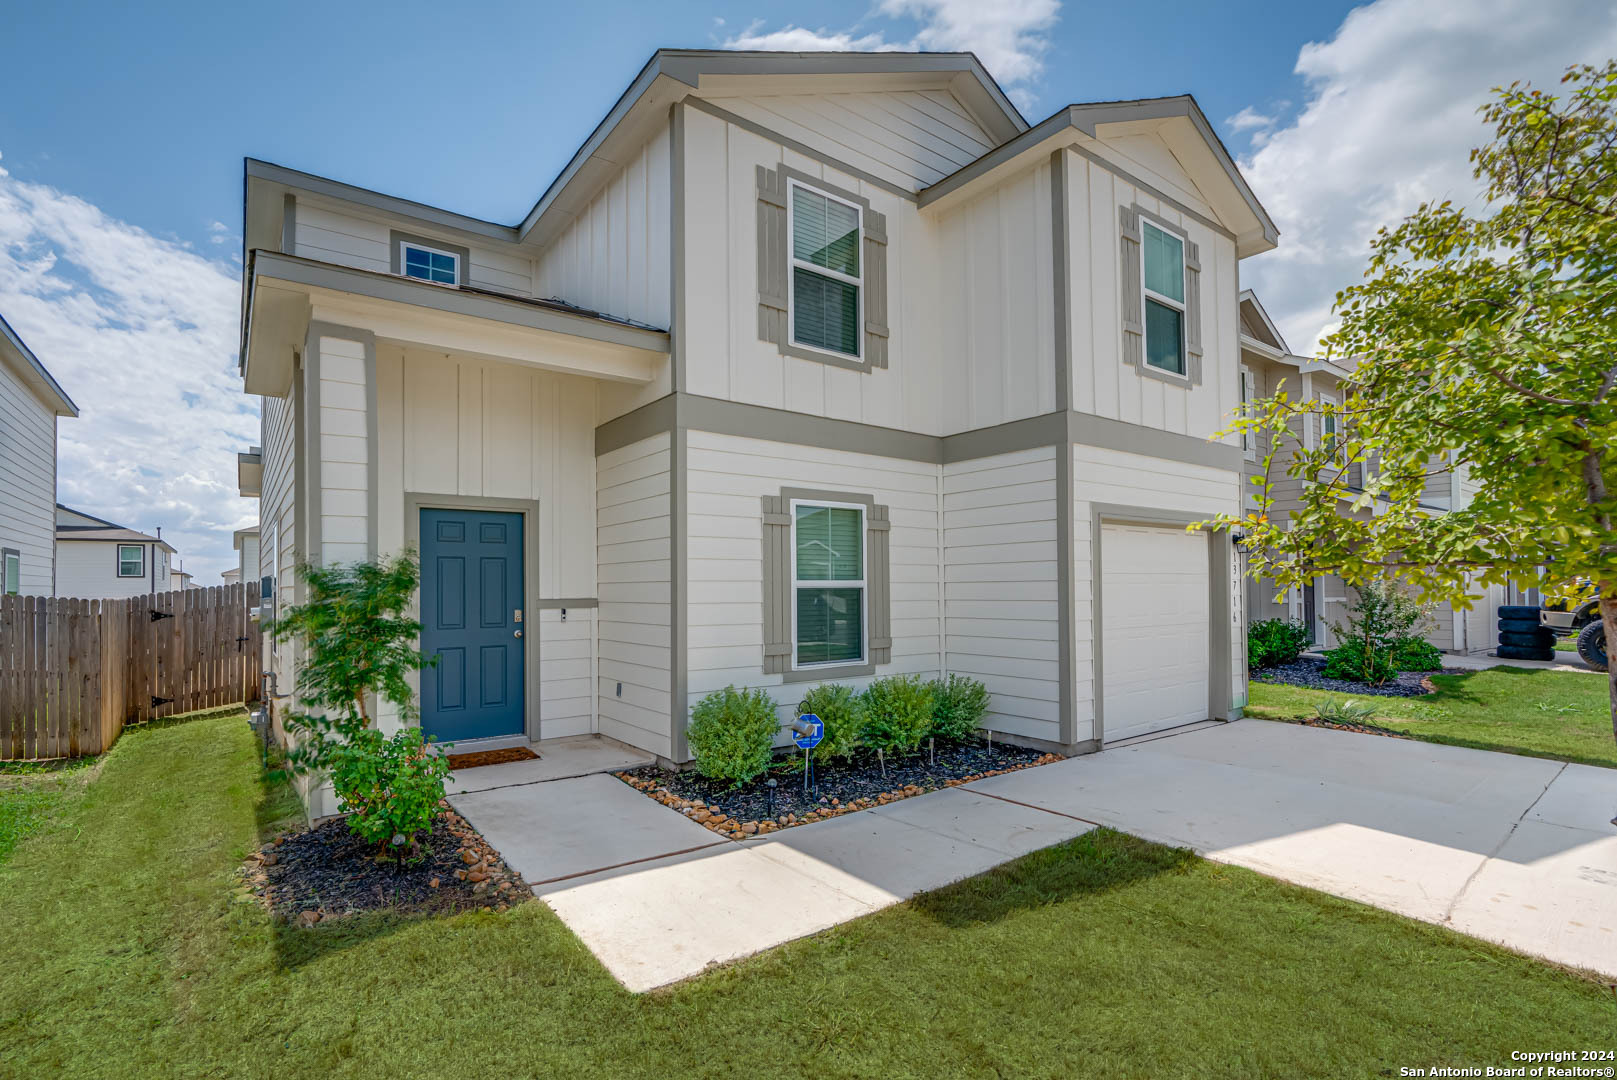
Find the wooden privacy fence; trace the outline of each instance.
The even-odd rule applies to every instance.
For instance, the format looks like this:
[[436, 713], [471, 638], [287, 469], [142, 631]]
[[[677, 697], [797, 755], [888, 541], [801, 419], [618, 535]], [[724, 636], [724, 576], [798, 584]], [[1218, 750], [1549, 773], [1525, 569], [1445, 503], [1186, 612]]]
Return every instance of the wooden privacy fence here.
[[111, 747], [125, 725], [196, 710], [258, 700], [261, 658], [258, 626], [248, 615], [259, 599], [257, 582], [104, 600], [10, 596], [0, 597], [0, 760], [39, 759], [97, 754]]

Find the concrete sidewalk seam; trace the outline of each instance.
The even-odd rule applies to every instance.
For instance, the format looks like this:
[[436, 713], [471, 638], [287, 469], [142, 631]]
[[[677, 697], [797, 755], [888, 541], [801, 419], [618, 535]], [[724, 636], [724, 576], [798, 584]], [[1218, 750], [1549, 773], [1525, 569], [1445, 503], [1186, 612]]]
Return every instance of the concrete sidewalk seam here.
[[1554, 783], [1566, 770], [1569, 763], [1562, 762], [1559, 769], [1552, 775], [1538, 794], [1511, 825], [1502, 839], [1490, 852], [1484, 855], [1446, 907], [1442, 920], [1442, 924], [1450, 924], [1454, 914], [1472, 886], [1485, 869], [1507, 845], [1521, 824], [1538, 804]]
[[609, 865], [576, 872], [529, 883], [535, 891], [541, 886], [605, 872], [625, 867], [689, 854], [734, 842], [728, 839], [720, 839], [711, 842], [675, 851], [666, 852]]
[[1095, 827], [1112, 827], [1100, 822], [1059, 811], [1009, 798], [974, 788], [965, 787], [972, 794], [1039, 811], [1053, 815], [1085, 823]]

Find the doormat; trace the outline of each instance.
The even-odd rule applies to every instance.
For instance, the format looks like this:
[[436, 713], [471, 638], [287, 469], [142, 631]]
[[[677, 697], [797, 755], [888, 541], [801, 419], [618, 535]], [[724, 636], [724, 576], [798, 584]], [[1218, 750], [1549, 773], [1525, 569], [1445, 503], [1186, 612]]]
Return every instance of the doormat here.
[[525, 747], [513, 747], [503, 749], [461, 754], [449, 754], [448, 761], [451, 769], [456, 771], [476, 767], [539, 759], [540, 755]]

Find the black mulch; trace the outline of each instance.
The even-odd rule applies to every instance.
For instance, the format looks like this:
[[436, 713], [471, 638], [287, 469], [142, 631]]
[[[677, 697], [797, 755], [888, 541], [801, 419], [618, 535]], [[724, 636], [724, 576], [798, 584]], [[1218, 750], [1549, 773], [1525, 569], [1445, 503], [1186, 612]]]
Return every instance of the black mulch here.
[[1433, 674], [1463, 674], [1468, 669], [1456, 668], [1445, 668], [1438, 672], [1403, 672], [1383, 686], [1372, 686], [1356, 681], [1328, 678], [1324, 676], [1325, 661], [1301, 656], [1295, 662], [1261, 669], [1250, 674], [1251, 681], [1280, 684], [1360, 695], [1394, 697], [1417, 697], [1432, 692], [1423, 686], [1423, 681]]
[[[803, 772], [792, 770], [786, 757], [767, 774], [777, 780], [772, 813], [764, 777], [731, 791], [724, 783], [708, 780], [693, 770], [674, 772], [651, 766], [625, 774], [640, 781], [655, 781], [681, 799], [699, 799], [720, 807], [730, 818], [744, 822], [795, 814], [799, 816], [832, 805], [832, 799], [844, 804], [912, 786], [930, 790], [946, 786], [947, 781], [1028, 764], [1044, 756], [1042, 751], [978, 740], [957, 742], [938, 740], [933, 761], [926, 749], [899, 760], [887, 759], [884, 776], [876, 755], [859, 755], [844, 763], [814, 763], [815, 791], [805, 794]], [[791, 756], [801, 761], [800, 752]]]
[[532, 897], [522, 880], [462, 817], [446, 809], [435, 818], [431, 833], [417, 840], [426, 856], [419, 864], [401, 866], [392, 860], [377, 861], [377, 847], [355, 836], [343, 818], [329, 820], [302, 832], [282, 836], [249, 857], [243, 874], [278, 917], [302, 926], [362, 911], [386, 910], [403, 913], [449, 913], [478, 908], [502, 908]]

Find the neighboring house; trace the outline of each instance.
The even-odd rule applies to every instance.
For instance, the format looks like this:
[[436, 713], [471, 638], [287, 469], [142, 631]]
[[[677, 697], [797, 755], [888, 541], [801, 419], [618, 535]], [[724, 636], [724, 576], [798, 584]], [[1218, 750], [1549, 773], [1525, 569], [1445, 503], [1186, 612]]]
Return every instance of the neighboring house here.
[[57, 486], [57, 425], [59, 416], [78, 417], [78, 409], [49, 372], [5, 320], [0, 317], [0, 593], [49, 596], [56, 593], [55, 510]]
[[259, 544], [260, 530], [257, 526], [234, 531], [233, 536], [233, 546], [239, 557], [238, 567], [225, 573], [235, 577], [227, 577], [228, 582], [244, 581], [256, 584], [260, 578], [260, 548]]
[[179, 569], [170, 569], [169, 588], [173, 591], [179, 591], [198, 588], [194, 583], [192, 574]]
[[180, 588], [172, 579], [175, 549], [159, 536], [152, 536], [60, 504], [56, 504], [57, 595], [81, 598], [121, 598]]
[[[1240, 293], [1241, 401], [1272, 397], [1281, 390], [1298, 401], [1328, 400], [1339, 404], [1343, 399], [1342, 381], [1352, 372], [1351, 366], [1293, 354], [1252, 290]], [[1339, 576], [1320, 576], [1311, 584], [1283, 596], [1273, 580], [1247, 580], [1249, 619], [1283, 617], [1306, 623], [1320, 646], [1336, 644], [1335, 624], [1344, 624], [1355, 594]], [[1497, 608], [1504, 603], [1537, 603], [1517, 590], [1496, 586], [1478, 589], [1470, 610], [1456, 608], [1448, 602], [1434, 603], [1423, 633], [1434, 646], [1449, 652], [1485, 651], [1497, 646]], [[1435, 514], [1465, 506], [1477, 488], [1462, 469], [1433, 468], [1426, 482], [1421, 507]], [[1282, 453], [1270, 464], [1275, 520], [1284, 524], [1300, 505], [1302, 481], [1286, 476], [1289, 454]], [[1266, 433], [1256, 433], [1242, 439], [1247, 477], [1262, 476], [1271, 441]], [[1300, 433], [1304, 445], [1312, 450], [1335, 435], [1336, 418], [1310, 416]], [[1345, 478], [1350, 492], [1362, 492], [1364, 465], [1352, 463]], [[1340, 512], [1368, 518], [1374, 509], [1354, 510], [1344, 497]], [[1256, 487], [1246, 484], [1246, 509], [1255, 508]]]
[[241, 568], [233, 568], [221, 573], [222, 582], [226, 585], [233, 585], [239, 583], [242, 579]]
[[[1185, 532], [1184, 523], [1239, 508], [1243, 457], [1235, 436], [1214, 439], [1238, 407], [1237, 262], [1275, 246], [1277, 232], [1190, 96], [1070, 106], [1031, 128], [970, 54], [784, 54], [660, 51], [521, 222], [501, 225], [250, 159], [246, 166], [243, 371], [246, 392], [263, 396], [261, 534], [279, 603], [296, 602], [295, 561], [346, 562], [417, 547], [422, 555], [422, 647], [439, 661], [421, 675], [421, 726], [438, 739], [487, 746], [595, 731], [682, 763], [691, 704], [724, 685], [764, 687], [788, 711], [815, 683], [956, 672], [982, 679], [993, 695], [986, 723], [998, 736], [1071, 754], [1145, 732], [1237, 714], [1245, 699], [1242, 595], [1227, 534]], [[286, 646], [270, 658], [280, 695], [294, 692]]]

